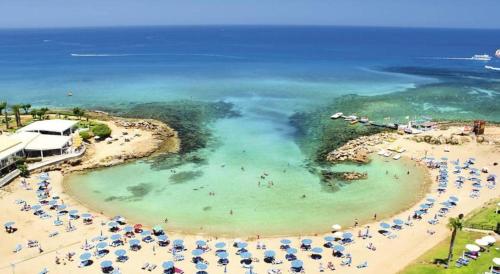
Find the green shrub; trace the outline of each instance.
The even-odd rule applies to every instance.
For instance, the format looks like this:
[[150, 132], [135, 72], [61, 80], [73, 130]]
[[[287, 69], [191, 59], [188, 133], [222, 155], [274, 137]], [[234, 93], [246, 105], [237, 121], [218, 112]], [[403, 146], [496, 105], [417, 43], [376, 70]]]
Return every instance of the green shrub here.
[[112, 131], [111, 130], [106, 124], [95, 124], [91, 129], [94, 135], [97, 136], [102, 139], [110, 136]]
[[91, 132], [90, 132], [87, 130], [83, 131], [80, 131], [79, 134], [81, 138], [85, 141], [90, 140], [88, 139], [92, 138], [92, 136]]

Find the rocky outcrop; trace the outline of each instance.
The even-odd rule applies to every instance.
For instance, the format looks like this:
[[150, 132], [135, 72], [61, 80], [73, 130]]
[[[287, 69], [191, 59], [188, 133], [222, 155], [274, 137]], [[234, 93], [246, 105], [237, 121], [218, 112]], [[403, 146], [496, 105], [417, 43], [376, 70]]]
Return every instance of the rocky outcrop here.
[[347, 142], [346, 144], [339, 148], [331, 152], [327, 156], [327, 160], [331, 162], [337, 162], [348, 161], [362, 163], [367, 163], [369, 160], [368, 155], [373, 152], [373, 147], [381, 143], [385, 140], [393, 138], [392, 133], [382, 133], [369, 136], [363, 136]]
[[424, 135], [418, 135], [412, 136], [412, 138], [411, 139], [417, 142], [423, 142], [435, 145], [447, 144], [454, 145], [460, 145], [464, 143], [472, 141], [471, 137], [467, 136], [463, 136], [456, 134], [445, 135], [441, 134], [436, 136], [434, 135], [426, 134]]

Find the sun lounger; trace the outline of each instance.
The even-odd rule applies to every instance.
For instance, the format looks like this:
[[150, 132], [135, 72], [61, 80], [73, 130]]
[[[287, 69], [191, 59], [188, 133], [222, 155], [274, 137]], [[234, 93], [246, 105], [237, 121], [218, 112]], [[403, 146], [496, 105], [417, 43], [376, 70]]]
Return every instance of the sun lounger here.
[[156, 269], [157, 265], [155, 264], [150, 264], [147, 269], [147, 270], [151, 272], [152, 271], [155, 269]]
[[149, 267], [149, 263], [147, 262], [145, 263], [144, 263], [142, 267], [140, 268], [144, 270], [145, 270]]
[[13, 252], [16, 253], [20, 252], [22, 249], [22, 245], [21, 244], [17, 244], [14, 249]]
[[367, 261], [366, 261], [361, 264], [357, 265], [357, 267], [358, 269], [363, 268], [369, 267], [368, 266]]
[[52, 238], [53, 237], [57, 236], [59, 233], [60, 232], [55, 231], [51, 233], [48, 235], [48, 236]]
[[47, 274], [49, 272], [47, 268], [44, 268], [43, 270], [38, 273], [40, 274]]

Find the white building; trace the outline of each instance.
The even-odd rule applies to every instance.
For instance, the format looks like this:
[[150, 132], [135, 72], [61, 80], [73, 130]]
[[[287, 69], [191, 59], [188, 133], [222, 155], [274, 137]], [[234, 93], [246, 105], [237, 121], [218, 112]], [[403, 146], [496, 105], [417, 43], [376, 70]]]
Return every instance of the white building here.
[[37, 121], [30, 124], [18, 130], [17, 132], [34, 132], [39, 133], [43, 135], [52, 135], [69, 136], [73, 133], [76, 128], [77, 121], [54, 119], [56, 120], [47, 120]]
[[0, 177], [11, 172], [16, 169], [15, 161], [16, 157], [24, 157], [24, 144], [20, 141], [5, 135], [0, 135]]

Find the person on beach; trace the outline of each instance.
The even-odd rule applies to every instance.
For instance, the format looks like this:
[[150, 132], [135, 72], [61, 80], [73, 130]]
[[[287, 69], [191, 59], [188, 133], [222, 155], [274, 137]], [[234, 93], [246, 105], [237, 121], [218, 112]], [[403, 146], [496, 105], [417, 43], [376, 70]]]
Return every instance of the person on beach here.
[[167, 223], [168, 222], [168, 218], [167, 217], [164, 219], [164, 223]]
[[356, 218], [354, 223], [354, 227], [357, 227], [359, 224], [359, 222], [357, 218]]
[[377, 220], [377, 213], [375, 213], [373, 217], [373, 220]]
[[230, 213], [230, 215], [233, 215], [233, 210], [231, 208]]

